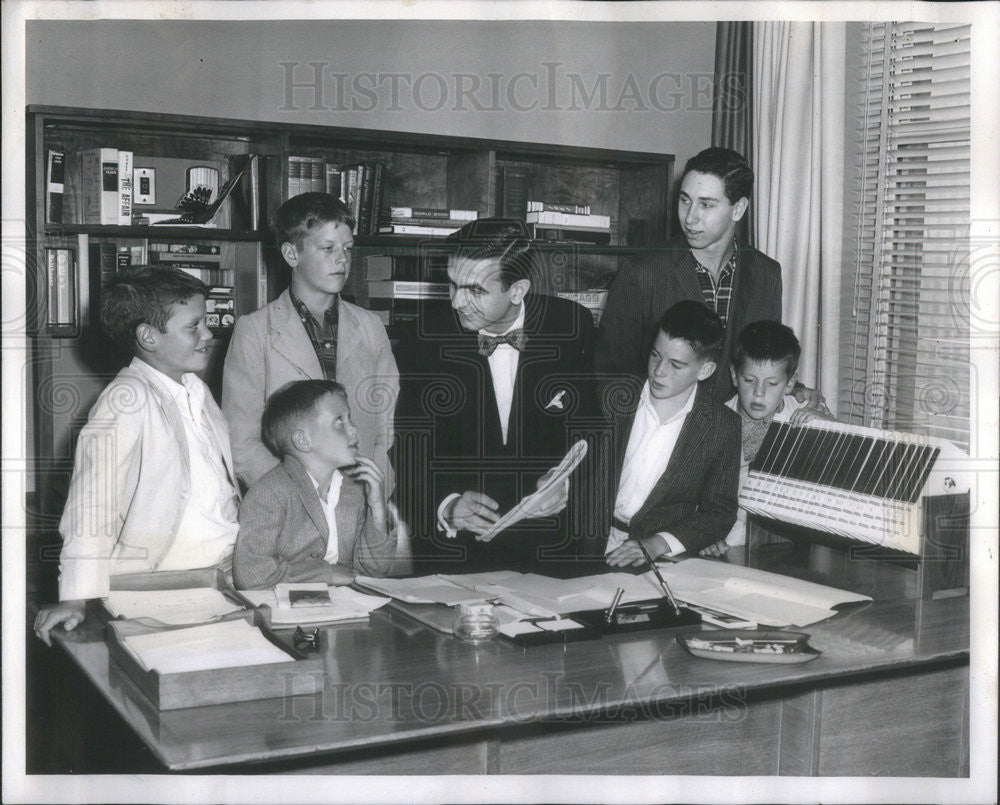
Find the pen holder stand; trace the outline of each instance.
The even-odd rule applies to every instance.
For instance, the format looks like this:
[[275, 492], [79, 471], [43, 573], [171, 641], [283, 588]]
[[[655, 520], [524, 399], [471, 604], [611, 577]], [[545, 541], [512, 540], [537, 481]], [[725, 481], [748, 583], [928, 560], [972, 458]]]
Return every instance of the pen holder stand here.
[[609, 610], [593, 610], [571, 613], [570, 617], [605, 634], [623, 633], [653, 629], [691, 632], [698, 631], [702, 625], [701, 614], [681, 606], [677, 612], [667, 599], [651, 599], [653, 600], [635, 602], [617, 607], [609, 620], [607, 616]]

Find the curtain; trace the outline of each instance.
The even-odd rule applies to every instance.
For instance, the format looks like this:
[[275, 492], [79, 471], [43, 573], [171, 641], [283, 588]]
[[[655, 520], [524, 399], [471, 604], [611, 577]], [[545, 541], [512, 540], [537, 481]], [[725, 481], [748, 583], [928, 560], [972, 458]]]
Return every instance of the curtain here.
[[[718, 22], [717, 27], [715, 61], [715, 93], [713, 98], [712, 145], [732, 149], [741, 154], [752, 164], [751, 124], [752, 120], [752, 54], [753, 22]], [[753, 230], [753, 208], [749, 207], [736, 233], [740, 242], [754, 245]]]
[[790, 22], [754, 22], [752, 83], [754, 88], [752, 146], [756, 182], [754, 200], [756, 247], [782, 264], [784, 323], [793, 328], [802, 345], [800, 378], [805, 385], [819, 389], [834, 409], [838, 395], [840, 282], [842, 251], [846, 23]]

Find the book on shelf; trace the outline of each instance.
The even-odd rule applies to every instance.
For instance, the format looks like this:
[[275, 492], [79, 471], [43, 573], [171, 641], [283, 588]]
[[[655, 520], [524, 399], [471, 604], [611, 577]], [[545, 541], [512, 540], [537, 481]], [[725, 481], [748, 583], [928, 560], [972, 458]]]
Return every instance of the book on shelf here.
[[409, 207], [394, 206], [389, 208], [389, 214], [392, 219], [428, 219], [432, 220], [469, 221], [478, 219], [478, 211], [470, 210], [439, 208]]
[[343, 201], [343, 174], [339, 165], [329, 164], [325, 164], [325, 192]]
[[119, 199], [117, 224], [123, 226], [131, 225], [133, 206], [133, 152], [125, 150], [118, 150], [118, 191]]
[[200, 266], [190, 265], [177, 265], [173, 267], [199, 280], [205, 284], [211, 286], [219, 286], [228, 284], [233, 282], [232, 270], [219, 268], [205, 268]]
[[263, 212], [266, 208], [264, 174], [265, 162], [259, 154], [241, 154], [230, 158], [230, 175], [242, 171], [247, 178], [234, 191], [231, 196], [231, 208], [232, 228], [237, 229], [247, 228], [255, 231], [261, 229], [264, 216]]
[[372, 235], [376, 234], [380, 219], [383, 200], [383, 196], [385, 176], [385, 165], [379, 162], [374, 164], [373, 175], [373, 187], [371, 203], [369, 209], [369, 223], [367, 234]]
[[425, 226], [444, 228], [452, 228], [456, 230], [469, 223], [469, 221], [460, 219], [444, 218], [437, 219], [433, 218], [416, 217], [412, 218], [391, 216], [381, 221], [382, 225]]
[[429, 237], [438, 237], [447, 236], [457, 231], [461, 227], [455, 226], [448, 226], [444, 227], [421, 225], [399, 224], [390, 224], [378, 227], [378, 234], [385, 234], [419, 235]]
[[611, 222], [610, 216], [595, 214], [575, 214], [551, 211], [526, 212], [526, 222], [530, 224], [540, 224], [557, 227], [580, 227], [605, 229], [610, 230]]
[[115, 225], [119, 224], [119, 208], [120, 192], [118, 176], [118, 150], [114, 148], [96, 148], [83, 151], [81, 157], [81, 193], [83, 205], [83, 224]]
[[193, 263], [218, 264], [221, 262], [221, 254], [217, 252], [213, 253], [162, 251], [149, 246], [149, 255], [152, 262], [159, 263]]
[[590, 205], [586, 204], [566, 203], [566, 204], [532, 200], [528, 200], [526, 206], [526, 213], [548, 211], [579, 215], [589, 215], [591, 211]]
[[610, 241], [610, 230], [596, 227], [554, 227], [546, 225], [533, 224], [533, 238], [539, 240], [597, 245], [608, 245]]
[[169, 253], [189, 255], [220, 255], [220, 249], [219, 245], [211, 244], [177, 243], [157, 242], [151, 242], [148, 246], [149, 252]]
[[68, 248], [46, 248], [47, 318], [47, 331], [52, 336], [75, 335], [77, 320], [77, 292], [75, 272], [75, 262], [73, 250]]
[[449, 285], [445, 283], [439, 283], [415, 281], [383, 280], [369, 281], [368, 286], [369, 298], [408, 299], [449, 299]]
[[63, 206], [65, 174], [65, 153], [49, 149], [47, 153], [46, 176], [46, 194], [45, 217], [46, 223], [54, 224], [63, 223]]
[[527, 201], [527, 169], [520, 166], [502, 166], [498, 175], [498, 199], [497, 208], [499, 216], [505, 218], [517, 218], [523, 220], [525, 214]]
[[359, 167], [361, 171], [361, 188], [359, 213], [356, 221], [358, 234], [365, 235], [371, 234], [372, 220], [372, 208], [374, 192], [374, 186], [373, 165], [363, 164]]
[[234, 325], [236, 309], [234, 288], [226, 286], [211, 286], [206, 301], [206, 324], [212, 331], [230, 331]]

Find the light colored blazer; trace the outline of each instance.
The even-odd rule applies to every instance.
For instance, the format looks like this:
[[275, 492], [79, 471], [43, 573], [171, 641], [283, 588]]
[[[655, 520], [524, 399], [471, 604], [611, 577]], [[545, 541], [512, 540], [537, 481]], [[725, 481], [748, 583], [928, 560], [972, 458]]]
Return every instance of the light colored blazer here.
[[[234, 553], [234, 582], [240, 589], [265, 589], [281, 582], [328, 581], [330, 564], [324, 560], [329, 538], [329, 529], [317, 492], [304, 467], [295, 457], [288, 456], [249, 489], [239, 512], [240, 528]], [[396, 535], [378, 531], [368, 517], [363, 488], [359, 483], [344, 476], [336, 511], [338, 539], [338, 563], [366, 575], [385, 576], [395, 555]]]
[[[181, 502], [190, 495], [190, 461], [183, 423], [174, 399], [150, 382], [136, 367], [138, 357], [105, 388], [92, 409], [77, 442], [72, 479], [59, 528], [63, 541], [60, 559], [59, 600], [85, 599], [108, 595], [111, 575], [155, 571], [176, 535], [183, 512]], [[220, 410], [206, 389], [204, 412], [222, 451], [222, 458], [231, 477], [235, 479], [227, 426]]]
[[[267, 398], [288, 382], [305, 379], [322, 379], [323, 373], [310, 339], [286, 290], [275, 300], [256, 312], [241, 317], [236, 323], [224, 365], [222, 407], [229, 424], [236, 472], [249, 487], [280, 462], [261, 442], [261, 419]], [[394, 412], [399, 386], [398, 372], [384, 326], [375, 314], [340, 299], [337, 356], [337, 380], [346, 388], [353, 421], [358, 430], [359, 450], [362, 455], [372, 458], [386, 475], [385, 494], [389, 497], [393, 488], [391, 471], [386, 454], [392, 442]]]

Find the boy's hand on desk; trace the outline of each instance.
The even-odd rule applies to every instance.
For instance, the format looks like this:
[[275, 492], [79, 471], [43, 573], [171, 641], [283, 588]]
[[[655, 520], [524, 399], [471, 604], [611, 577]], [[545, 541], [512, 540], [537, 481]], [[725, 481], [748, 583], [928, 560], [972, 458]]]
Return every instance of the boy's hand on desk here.
[[330, 576], [328, 580], [328, 584], [334, 586], [343, 586], [351, 584], [355, 581], [355, 574], [344, 566], [338, 564], [334, 564], [330, 566]]
[[[647, 563], [645, 557], [635, 539], [628, 539], [620, 546], [607, 555], [607, 563], [612, 567], [635, 566]], [[654, 560], [667, 550], [663, 540], [656, 536], [644, 539], [643, 543], [650, 555]]]
[[804, 407], [793, 413], [790, 419], [790, 425], [800, 425], [813, 418], [819, 418], [833, 420], [832, 414], [828, 408], [824, 397], [821, 392], [798, 383], [794, 388], [793, 393], [798, 403], [805, 403]]
[[62, 622], [65, 631], [71, 631], [85, 619], [85, 601], [79, 600], [77, 601], [67, 601], [41, 609], [35, 620], [34, 629], [35, 633], [47, 646], [51, 646], [51, 641], [50, 630]]
[[344, 469], [343, 472], [354, 480], [364, 484], [367, 505], [374, 524], [378, 530], [383, 532], [387, 531], [386, 509], [383, 491], [384, 485], [384, 474], [371, 459], [359, 456], [355, 465]]
[[836, 421], [825, 405], [826, 404], [821, 402], [821, 408], [813, 408], [807, 405], [793, 412], [788, 422], [794, 426], [802, 425], [813, 420], [817, 420]]
[[466, 490], [451, 506], [451, 511], [445, 513], [445, 519], [457, 530], [467, 530], [475, 534], [483, 534], [499, 518], [498, 512], [499, 504], [487, 495]]

